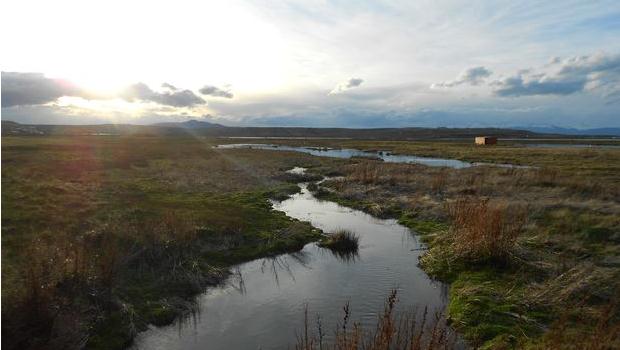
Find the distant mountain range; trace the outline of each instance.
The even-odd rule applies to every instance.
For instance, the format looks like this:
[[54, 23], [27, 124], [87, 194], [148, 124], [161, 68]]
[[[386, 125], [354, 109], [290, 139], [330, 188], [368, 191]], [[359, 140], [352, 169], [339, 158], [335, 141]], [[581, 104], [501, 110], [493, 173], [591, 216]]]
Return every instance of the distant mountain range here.
[[[500, 130], [524, 130], [542, 134], [567, 135], [603, 136], [620, 136], [620, 128], [600, 128], [586, 129], [566, 128], [554, 126], [526, 126], [503, 129]], [[219, 124], [205, 121], [189, 120], [190, 121], [178, 122], [168, 122], [153, 124], [152, 125], [167, 127], [177, 127], [189, 129], [214, 128], [226, 128], [226, 126]], [[388, 129], [415, 129], [413, 128], [385, 128]], [[446, 128], [418, 128], [421, 129], [448, 129]], [[272, 129], [275, 127], [263, 127], [266, 129]], [[452, 129], [460, 129], [458, 128], [449, 128]], [[311, 128], [314, 129], [321, 129], [319, 128]], [[465, 129], [472, 129], [470, 128], [462, 128]], [[479, 129], [486, 129], [484, 128], [476, 128]], [[487, 128], [490, 130], [494, 128]]]
[[539, 133], [552, 134], [575, 135], [579, 135], [596, 136], [601, 135], [616, 136], [620, 136], [620, 128], [600, 128], [586, 129], [566, 128], [554, 126], [539, 127], [533, 126], [527, 127], [517, 127], [516, 129], [528, 130]]
[[267, 137], [324, 138], [343, 138], [389, 140], [457, 139], [485, 135], [491, 135], [501, 138], [564, 138], [578, 135], [587, 137], [620, 135], [620, 129], [609, 128], [584, 130], [553, 128], [538, 128], [531, 130], [492, 128], [391, 128], [357, 129], [337, 128], [281, 127], [231, 127], [204, 121], [190, 120], [183, 122], [161, 123], [150, 125], [112, 124], [90, 125], [32, 125], [22, 124], [10, 121], [2, 121], [2, 135], [140, 135], [151, 136], [184, 135], [219, 137]]

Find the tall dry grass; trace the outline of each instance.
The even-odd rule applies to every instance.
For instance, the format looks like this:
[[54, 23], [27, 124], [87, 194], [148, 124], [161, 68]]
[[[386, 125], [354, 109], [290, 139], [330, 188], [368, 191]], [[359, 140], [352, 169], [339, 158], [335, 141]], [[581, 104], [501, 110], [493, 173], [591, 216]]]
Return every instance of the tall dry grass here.
[[452, 247], [455, 257], [462, 258], [473, 261], [495, 260], [504, 261], [510, 256], [527, 220], [527, 211], [525, 207], [517, 205], [510, 205], [505, 202], [492, 202], [487, 199], [475, 197], [463, 197], [447, 204], [447, 211], [452, 220], [451, 228], [453, 239]]
[[453, 349], [457, 347], [457, 342], [454, 334], [449, 327], [444, 317], [440, 313], [430, 316], [427, 307], [421, 312], [412, 311], [404, 314], [397, 314], [395, 308], [397, 301], [397, 291], [393, 290], [387, 298], [385, 303], [383, 312], [379, 315], [375, 329], [363, 329], [359, 323], [351, 321], [351, 311], [349, 303], [345, 304], [343, 308], [343, 318], [339, 325], [333, 330], [334, 338], [325, 342], [325, 332], [319, 316], [316, 323], [316, 332], [311, 334], [307, 306], [304, 311], [304, 327], [302, 333], [297, 337], [296, 350], [396, 350], [422, 350]]
[[434, 193], [438, 193], [443, 192], [446, 187], [448, 183], [448, 181], [449, 171], [445, 169], [441, 169], [441, 170], [433, 175], [431, 181], [430, 187], [432, 192]]
[[[195, 238], [197, 234], [195, 222], [180, 213], [170, 212], [153, 221], [139, 226], [133, 223], [112, 221], [101, 225], [96, 229], [77, 235], [64, 234], [56, 232], [43, 234], [27, 244], [19, 280], [7, 295], [3, 296], [2, 323], [3, 332], [13, 334], [2, 342], [8, 348], [37, 348], [29, 342], [35, 338], [41, 340], [53, 338], [58, 341], [58, 333], [76, 333], [73, 339], [64, 339], [58, 348], [79, 347], [88, 330], [99, 314], [111, 311], [117, 311], [123, 307], [112, 291], [120, 286], [121, 279], [141, 278], [146, 275], [155, 276], [159, 279], [173, 279], [189, 289], [193, 288], [197, 290], [203, 287], [207, 281], [203, 270], [191, 263], [198, 250]], [[74, 312], [85, 307], [89, 312]], [[3, 302], [11, 299], [11, 303]]]
[[351, 169], [353, 170], [348, 176], [348, 178], [353, 181], [360, 182], [366, 184], [375, 184], [379, 183], [381, 179], [380, 168], [375, 162], [364, 161]]
[[[605, 350], [614, 349], [620, 349], [620, 322], [617, 321], [620, 316], [619, 305], [614, 301], [604, 305], [595, 311], [581, 305], [574, 308], [567, 308], [557, 321], [551, 324], [548, 331], [544, 336], [542, 342], [531, 348], [538, 349]], [[577, 331], [571, 328], [575, 323], [579, 324], [583, 327]]]

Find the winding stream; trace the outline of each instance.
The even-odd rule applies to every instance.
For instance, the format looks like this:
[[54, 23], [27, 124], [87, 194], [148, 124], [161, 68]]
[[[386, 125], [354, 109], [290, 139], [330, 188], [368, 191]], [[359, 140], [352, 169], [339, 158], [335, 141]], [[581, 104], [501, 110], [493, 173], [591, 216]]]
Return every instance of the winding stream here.
[[342, 319], [342, 306], [349, 300], [353, 319], [366, 327], [373, 327], [391, 289], [398, 289], [398, 309], [403, 310], [416, 306], [443, 309], [447, 300], [447, 286], [433, 281], [416, 265], [422, 246], [409, 229], [392, 220], [379, 219], [362, 212], [341, 206], [335, 203], [316, 199], [302, 183], [302, 191], [283, 201], [273, 203], [274, 209], [283, 211], [290, 217], [311, 222], [314, 226], [329, 232], [339, 229], [350, 229], [361, 236], [359, 255], [346, 259], [340, 258], [313, 243], [308, 244], [299, 252], [266, 259], [258, 259], [238, 266], [235, 273], [223, 286], [210, 288], [198, 298], [200, 312], [194, 319], [177, 321], [169, 326], [151, 328], [137, 337], [134, 349], [281, 349], [294, 348], [296, 336], [303, 328], [304, 307], [307, 303], [311, 326], [316, 320], [316, 315], [320, 313], [327, 339], [332, 336], [335, 325]]
[[387, 151], [365, 151], [356, 149], [315, 147], [299, 147], [282, 145], [264, 144], [226, 144], [214, 146], [215, 148], [224, 149], [253, 149], [279, 151], [288, 151], [299, 152], [322, 157], [342, 158], [347, 159], [356, 157], [376, 159], [380, 159], [386, 162], [395, 163], [413, 163], [436, 167], [447, 167], [459, 169], [475, 166], [489, 166], [509, 168], [532, 168], [529, 166], [495, 163], [473, 162], [468, 162], [456, 159], [427, 157], [395, 154]]

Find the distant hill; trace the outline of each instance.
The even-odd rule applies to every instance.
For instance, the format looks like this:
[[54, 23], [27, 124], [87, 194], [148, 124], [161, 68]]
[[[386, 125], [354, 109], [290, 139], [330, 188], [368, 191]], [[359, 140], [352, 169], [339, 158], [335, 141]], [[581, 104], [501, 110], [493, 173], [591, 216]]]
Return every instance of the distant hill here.
[[2, 135], [43, 135], [46, 133], [43, 131], [38, 129], [36, 125], [25, 125], [10, 121], [2, 121], [1, 126], [2, 131]]
[[193, 120], [181, 122], [168, 122], [152, 124], [152, 125], [156, 126], [169, 127], [173, 127], [190, 129], [213, 128], [218, 128], [225, 127], [220, 124], [203, 121]]
[[519, 127], [519, 129], [528, 130], [540, 133], [554, 134], [571, 135], [598, 136], [620, 136], [620, 128], [599, 128], [587, 129], [565, 128], [553, 126], [547, 127]]
[[284, 138], [288, 137], [303, 138], [344, 138], [378, 140], [414, 140], [437, 139], [464, 139], [482, 135], [490, 135], [502, 138], [567, 138], [566, 134], [509, 129], [491, 128], [386, 128], [364, 129], [328, 128], [287, 127], [229, 127], [214, 123], [194, 120], [184, 122], [174, 123], [162, 123], [150, 125], [113, 124], [91, 125], [29, 125], [8, 121], [2, 121], [2, 135], [143, 135], [147, 136], [186, 135], [218, 137], [267, 137]]

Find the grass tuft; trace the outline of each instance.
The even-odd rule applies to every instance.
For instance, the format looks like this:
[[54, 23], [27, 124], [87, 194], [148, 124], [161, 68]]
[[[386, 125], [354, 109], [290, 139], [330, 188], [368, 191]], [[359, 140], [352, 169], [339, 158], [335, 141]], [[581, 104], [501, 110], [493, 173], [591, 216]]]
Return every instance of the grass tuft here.
[[360, 239], [359, 235], [351, 231], [347, 230], [339, 230], [329, 235], [326, 239], [319, 242], [319, 246], [329, 249], [333, 251], [344, 252], [356, 252], [359, 248], [359, 243]]

